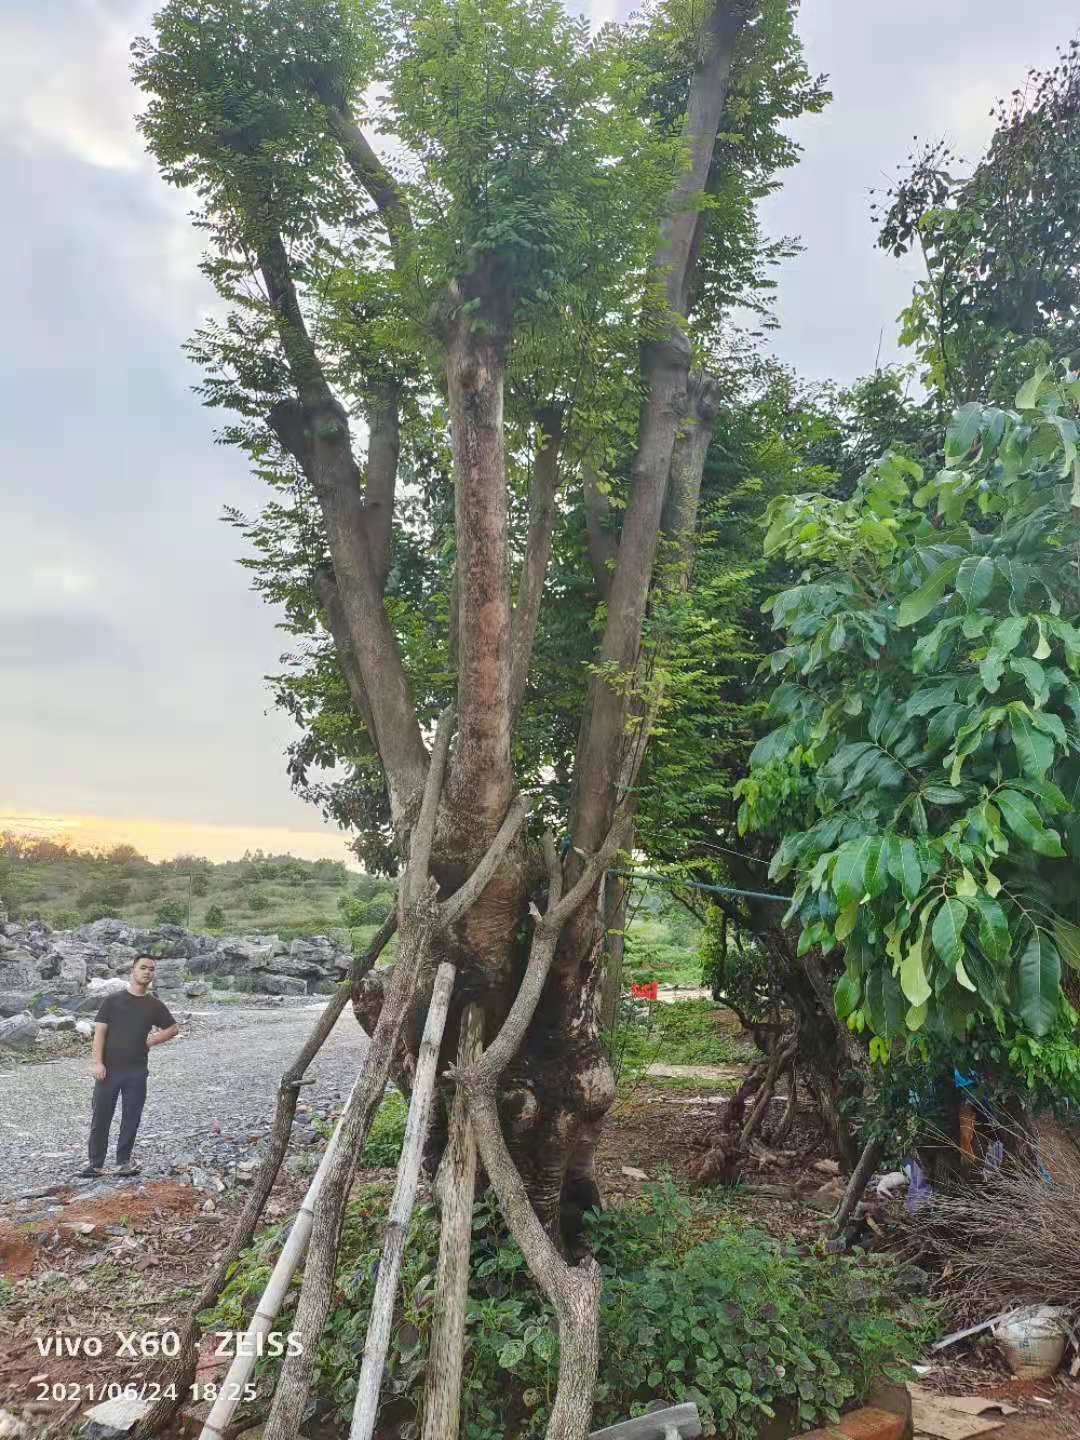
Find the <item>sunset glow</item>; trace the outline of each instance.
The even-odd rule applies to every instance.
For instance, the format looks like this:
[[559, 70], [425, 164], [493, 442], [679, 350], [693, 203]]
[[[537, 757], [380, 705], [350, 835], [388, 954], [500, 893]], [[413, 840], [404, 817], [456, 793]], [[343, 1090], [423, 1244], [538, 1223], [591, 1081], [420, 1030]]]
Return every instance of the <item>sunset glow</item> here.
[[303, 830], [286, 827], [253, 827], [200, 824], [149, 818], [116, 818], [82, 814], [62, 815], [22, 812], [0, 813], [0, 830], [66, 840], [76, 849], [109, 848], [118, 844], [130, 844], [154, 862], [183, 854], [194, 854], [218, 862], [239, 858], [246, 851], [260, 849], [267, 853], [288, 854], [307, 860], [326, 858], [342, 861], [358, 869], [343, 834], [331, 831]]

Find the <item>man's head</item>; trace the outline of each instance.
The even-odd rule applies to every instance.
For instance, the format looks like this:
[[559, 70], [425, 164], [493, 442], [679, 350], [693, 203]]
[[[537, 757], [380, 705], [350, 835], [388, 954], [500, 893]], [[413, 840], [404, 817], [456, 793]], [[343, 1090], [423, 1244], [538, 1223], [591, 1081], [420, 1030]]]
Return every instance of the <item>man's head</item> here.
[[156, 971], [156, 962], [153, 956], [138, 956], [134, 962], [130, 979], [130, 987], [138, 993], [145, 993], [153, 983]]

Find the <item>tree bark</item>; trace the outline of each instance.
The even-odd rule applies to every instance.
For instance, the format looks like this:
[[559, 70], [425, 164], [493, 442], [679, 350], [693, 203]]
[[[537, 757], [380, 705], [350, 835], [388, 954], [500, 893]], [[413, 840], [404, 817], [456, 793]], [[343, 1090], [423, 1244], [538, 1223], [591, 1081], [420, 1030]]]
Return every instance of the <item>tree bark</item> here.
[[[457, 1440], [460, 1421], [460, 1404], [476, 1171], [476, 1143], [468, 1117], [466, 1098], [459, 1085], [455, 1091], [448, 1144], [438, 1171], [435, 1189], [441, 1212], [441, 1232], [434, 1293], [435, 1312], [427, 1362], [422, 1440]], [[479, 1006], [469, 1005], [463, 1015], [456, 1071], [465, 1071], [478, 1060], [482, 1050], [483, 1018]]]

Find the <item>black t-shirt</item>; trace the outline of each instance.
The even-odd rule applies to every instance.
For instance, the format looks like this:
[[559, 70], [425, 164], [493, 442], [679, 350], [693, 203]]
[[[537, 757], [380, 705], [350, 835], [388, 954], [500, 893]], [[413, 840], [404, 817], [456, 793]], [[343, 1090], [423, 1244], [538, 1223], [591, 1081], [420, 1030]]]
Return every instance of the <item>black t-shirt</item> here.
[[148, 1069], [148, 1056], [146, 1038], [152, 1028], [168, 1028], [175, 1024], [174, 1017], [160, 1000], [151, 995], [137, 996], [127, 989], [105, 996], [94, 1022], [107, 1024], [104, 1052], [104, 1062], [107, 1073]]

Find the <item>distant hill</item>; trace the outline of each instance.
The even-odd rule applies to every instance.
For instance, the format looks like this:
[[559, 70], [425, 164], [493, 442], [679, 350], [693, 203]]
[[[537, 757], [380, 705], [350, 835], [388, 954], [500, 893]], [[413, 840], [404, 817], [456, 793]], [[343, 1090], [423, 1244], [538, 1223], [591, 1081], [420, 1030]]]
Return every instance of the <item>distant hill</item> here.
[[238, 860], [216, 864], [202, 857], [187, 855], [152, 863], [127, 844], [104, 851], [80, 851], [56, 841], [0, 832], [0, 899], [12, 920], [39, 917], [55, 928], [66, 928], [106, 916], [119, 918], [141, 927], [168, 920], [195, 931], [272, 931], [285, 934], [324, 933], [337, 929], [366, 930], [379, 924], [394, 901], [394, 882], [351, 871], [341, 862], [248, 852]]
[[[40, 918], [55, 929], [66, 929], [101, 918], [119, 918], [141, 928], [168, 921], [200, 934], [273, 932], [285, 937], [346, 931], [354, 949], [364, 948], [394, 902], [395, 882], [351, 871], [341, 862], [248, 852], [239, 860], [217, 863], [190, 854], [154, 863], [126, 844], [104, 851], [79, 851], [56, 841], [0, 832], [0, 899], [12, 920]], [[663, 887], [636, 887], [627, 932], [627, 977], [660, 981], [690, 986], [701, 984], [700, 925]]]

